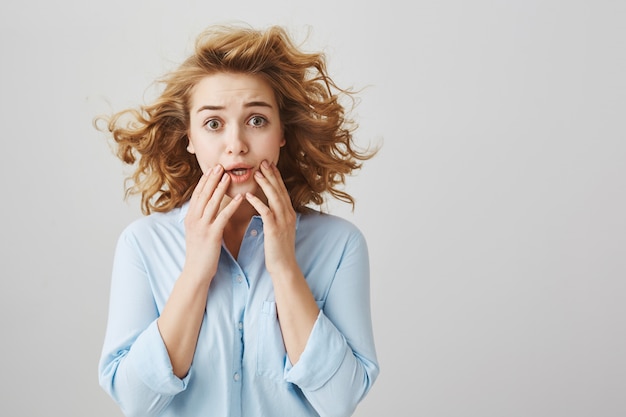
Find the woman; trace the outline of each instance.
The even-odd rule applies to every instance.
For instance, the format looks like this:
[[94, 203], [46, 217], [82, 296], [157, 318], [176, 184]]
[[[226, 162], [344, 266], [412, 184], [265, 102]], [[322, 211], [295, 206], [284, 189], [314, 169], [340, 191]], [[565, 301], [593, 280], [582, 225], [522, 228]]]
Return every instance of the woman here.
[[99, 382], [128, 416], [349, 416], [369, 391], [379, 372], [371, 326], [368, 252], [363, 234], [347, 220], [313, 209], [330, 196], [354, 205], [353, 198], [340, 188], [348, 175], [376, 153], [356, 150], [352, 135], [355, 128], [338, 99], [354, 93], [338, 87], [328, 75], [323, 54], [300, 52], [283, 28], [271, 27], [266, 30], [216, 26], [198, 36], [195, 53], [163, 79], [164, 91], [152, 105], [121, 111], [108, 119], [108, 127], [123, 162], [136, 166], [128, 193], [140, 193], [144, 216], [128, 226], [119, 238], [113, 267], [108, 324], [99, 367]]

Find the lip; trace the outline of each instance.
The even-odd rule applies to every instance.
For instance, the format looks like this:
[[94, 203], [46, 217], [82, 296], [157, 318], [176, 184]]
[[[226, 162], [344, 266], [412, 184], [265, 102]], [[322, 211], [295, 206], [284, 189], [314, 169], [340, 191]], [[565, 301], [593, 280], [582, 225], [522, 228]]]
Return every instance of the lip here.
[[[253, 173], [253, 169], [249, 165], [238, 164], [237, 165], [233, 165], [226, 168], [225, 171], [230, 177], [232, 183], [242, 183], [248, 181], [251, 177]], [[238, 171], [237, 175], [232, 171]]]

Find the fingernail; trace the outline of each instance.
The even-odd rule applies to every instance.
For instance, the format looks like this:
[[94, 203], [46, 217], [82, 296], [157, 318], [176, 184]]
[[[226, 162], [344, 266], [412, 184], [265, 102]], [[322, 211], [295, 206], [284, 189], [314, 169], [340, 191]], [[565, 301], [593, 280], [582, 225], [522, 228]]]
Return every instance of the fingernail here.
[[255, 173], [255, 176], [259, 178], [262, 178], [263, 177], [263, 173], [262, 175], [261, 171], [257, 170]]
[[221, 170], [222, 169], [221, 165], [216, 165], [213, 169], [213, 173], [218, 174]]
[[237, 194], [234, 198], [235, 201], [238, 201], [242, 199], [242, 195], [241, 194]]
[[226, 173], [224, 173], [220, 181], [220, 182], [224, 182], [228, 179], [229, 175]]
[[262, 163], [262, 166], [265, 168], [269, 168], [270, 166], [268, 162], [264, 160]]

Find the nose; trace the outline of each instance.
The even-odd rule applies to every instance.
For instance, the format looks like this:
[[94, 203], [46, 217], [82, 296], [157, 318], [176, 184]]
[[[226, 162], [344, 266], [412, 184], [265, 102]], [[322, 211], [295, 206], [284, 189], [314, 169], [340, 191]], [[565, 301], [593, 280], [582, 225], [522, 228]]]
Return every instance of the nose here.
[[229, 154], [243, 154], [248, 152], [248, 149], [244, 132], [238, 127], [232, 127], [232, 129], [228, 132], [226, 140], [226, 152]]

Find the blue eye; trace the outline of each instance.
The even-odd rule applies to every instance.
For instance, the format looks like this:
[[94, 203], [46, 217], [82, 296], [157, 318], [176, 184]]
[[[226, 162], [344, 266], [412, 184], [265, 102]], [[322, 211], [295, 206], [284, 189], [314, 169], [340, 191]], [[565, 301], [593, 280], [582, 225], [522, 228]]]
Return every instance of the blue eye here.
[[264, 126], [267, 122], [267, 121], [264, 117], [260, 116], [254, 116], [249, 120], [249, 124], [253, 127], [260, 127]]
[[205, 124], [206, 127], [210, 130], [216, 130], [220, 128], [221, 127], [221, 123], [216, 119], [209, 119]]

